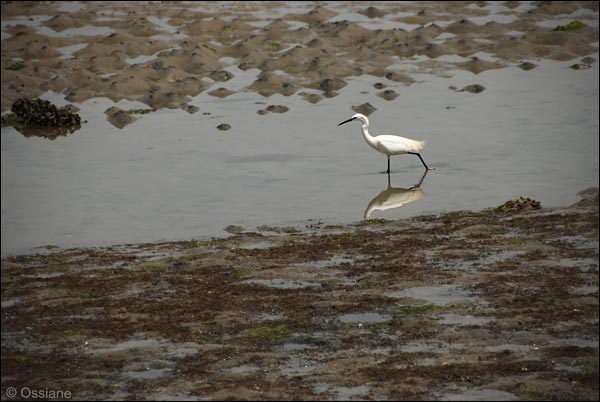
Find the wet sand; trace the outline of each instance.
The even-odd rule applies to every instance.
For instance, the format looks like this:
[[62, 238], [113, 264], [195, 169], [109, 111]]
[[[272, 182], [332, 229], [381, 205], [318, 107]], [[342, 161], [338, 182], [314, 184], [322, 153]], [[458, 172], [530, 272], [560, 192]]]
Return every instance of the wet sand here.
[[77, 399], [323, 400], [328, 399], [427, 400], [598, 400], [598, 188], [586, 190], [583, 201], [567, 208], [512, 211], [518, 205], [537, 207], [534, 202], [507, 203], [500, 210], [462, 211], [395, 221], [373, 220], [353, 225], [327, 225], [312, 221], [302, 230], [286, 227], [262, 227], [252, 232], [238, 226], [229, 226], [230, 238], [68, 250], [8, 258], [2, 261], [2, 387], [70, 390]]
[[[106, 97], [116, 102], [123, 99], [140, 101], [152, 108], [185, 108], [192, 97], [204, 91], [213, 91], [214, 96], [228, 96], [228, 92], [214, 92], [232, 78], [224, 68], [236, 64], [241, 70], [258, 69], [261, 74], [243, 91], [255, 91], [266, 97], [277, 94], [302, 96], [303, 89], [321, 90], [326, 97], [336, 96], [339, 87], [327, 88], [328, 82], [362, 74], [384, 77], [410, 85], [414, 82], [411, 72], [388, 68], [399, 60], [414, 59], [417, 70], [432, 71], [441, 75], [452, 69], [462, 69], [476, 73], [521, 61], [534, 68], [536, 59], [569, 60], [596, 52], [598, 39], [597, 2], [547, 2], [531, 6], [517, 2], [493, 3], [484, 2], [378, 3], [372, 6], [340, 3], [327, 6], [304, 3], [253, 2], [184, 6], [176, 2], [160, 3], [111, 2], [71, 3], [12, 2], [2, 4], [3, 37], [2, 44], [2, 112], [9, 110], [13, 101], [20, 97], [36, 98], [48, 91], [64, 93], [68, 101], [79, 103], [94, 97]], [[558, 31], [552, 29], [575, 20], [582, 22], [581, 28]], [[498, 57], [498, 61], [490, 62], [475, 56], [483, 52]], [[318, 94], [304, 96], [308, 102], [319, 102]], [[472, 58], [469, 62], [451, 60], [455, 55]]]

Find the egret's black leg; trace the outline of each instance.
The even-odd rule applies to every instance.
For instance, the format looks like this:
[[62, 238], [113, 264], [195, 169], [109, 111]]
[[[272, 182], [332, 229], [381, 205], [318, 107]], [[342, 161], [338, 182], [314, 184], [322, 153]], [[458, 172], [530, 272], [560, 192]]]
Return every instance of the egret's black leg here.
[[420, 154], [421, 153], [407, 152], [408, 154], [417, 155], [426, 169], [427, 170], [433, 170], [433, 169], [428, 167], [426, 163], [424, 161]]
[[390, 172], [390, 157], [391, 156], [387, 155], [387, 173], [389, 176]]
[[421, 178], [417, 184], [409, 188], [409, 190], [415, 189], [420, 187], [422, 184], [429, 170], [425, 170]]

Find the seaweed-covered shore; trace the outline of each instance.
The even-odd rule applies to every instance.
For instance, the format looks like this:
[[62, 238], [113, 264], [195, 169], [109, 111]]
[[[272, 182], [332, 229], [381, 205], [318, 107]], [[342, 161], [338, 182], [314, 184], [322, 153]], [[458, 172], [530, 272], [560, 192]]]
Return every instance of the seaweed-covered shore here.
[[371, 220], [359, 224], [327, 226], [314, 222], [304, 229], [264, 227], [252, 232], [236, 227], [229, 228], [232, 236], [221, 239], [55, 251], [46, 254], [15, 256], [2, 260], [2, 399], [7, 388], [68, 391], [77, 399], [306, 399], [411, 399], [598, 400], [598, 189], [575, 205], [556, 209], [543, 209], [463, 211], [396, 221]]

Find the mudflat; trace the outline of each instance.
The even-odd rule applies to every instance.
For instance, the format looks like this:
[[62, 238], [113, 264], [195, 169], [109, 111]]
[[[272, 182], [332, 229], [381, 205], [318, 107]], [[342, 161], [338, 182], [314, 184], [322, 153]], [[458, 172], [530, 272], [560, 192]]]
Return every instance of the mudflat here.
[[482, 211], [461, 211], [396, 221], [372, 220], [352, 225], [308, 224], [304, 229], [264, 226], [253, 232], [237, 226], [228, 227], [231, 237], [209, 240], [65, 250], [2, 260], [2, 387], [69, 390], [77, 399], [195, 399], [242, 400], [405, 399], [598, 400], [598, 188], [586, 191], [583, 201], [567, 208], [516, 210], [514, 202]]
[[[569, 60], [598, 52], [597, 2], [546, 2], [530, 6], [516, 2], [497, 4], [482, 2], [461, 2], [389, 3], [374, 5], [333, 4], [328, 7], [311, 3], [249, 2], [183, 4], [179, 3], [98, 2], [65, 4], [36, 2], [11, 2], [2, 4], [3, 33], [2, 48], [2, 112], [20, 97], [33, 98], [50, 91], [65, 94], [66, 101], [79, 103], [91, 98], [106, 97], [116, 102], [123, 99], [140, 101], [152, 108], [187, 108], [192, 97], [206, 90], [216, 97], [225, 97], [233, 93], [222, 87], [232, 76], [225, 68], [233, 63], [242, 70], [259, 69], [261, 74], [243, 90], [257, 92], [266, 97], [276, 93], [288, 96], [298, 94], [313, 103], [335, 95], [345, 84], [344, 78], [367, 74], [411, 85], [415, 80], [410, 73], [429, 72], [440, 75], [452, 69], [462, 69], [476, 73], [522, 61], [525, 69], [535, 68], [535, 59]], [[403, 59], [413, 59], [415, 67], [407, 71], [388, 67]], [[498, 59], [491, 61], [476, 57], [480, 53], [489, 53]], [[563, 25], [553, 20], [574, 13]], [[455, 61], [452, 56], [471, 57], [468, 61]], [[322, 95], [304, 90], [322, 90]]]
[[[479, 211], [459, 211], [392, 221], [367, 219], [357, 224], [325, 224], [315, 219], [302, 227], [260, 226], [255, 230], [229, 225], [227, 238], [66, 249], [49, 248], [41, 253], [2, 258], [2, 398], [29, 399], [32, 390], [48, 398], [59, 395], [80, 399], [299, 400], [345, 399], [538, 400], [598, 400], [598, 189], [584, 191], [581, 202], [560, 208], [513, 208], [515, 203]], [[240, 91], [289, 96], [310, 107], [340, 95], [349, 78], [366, 74], [410, 87], [423, 72], [443, 77], [457, 69], [475, 73], [517, 65], [525, 71], [535, 69], [540, 59], [574, 60], [573, 69], [589, 69], [598, 50], [598, 2], [551, 2], [529, 3], [509, 1], [504, 3], [472, 2], [381, 3], [356, 5], [271, 2], [192, 3], [164, 2], [2, 2], [2, 112], [7, 111], [17, 98], [35, 98], [51, 91], [76, 104], [98, 97], [143, 102], [152, 111], [164, 108], [198, 111], [188, 102], [203, 91], [218, 101]], [[103, 111], [119, 129], [137, 119], [111, 106]], [[256, 72], [256, 78], [241, 88], [228, 88], [233, 71]], [[398, 93], [375, 82], [380, 98], [393, 101]], [[286, 113], [282, 106], [265, 106], [263, 113]], [[474, 85], [456, 91], [482, 92], [485, 88]]]

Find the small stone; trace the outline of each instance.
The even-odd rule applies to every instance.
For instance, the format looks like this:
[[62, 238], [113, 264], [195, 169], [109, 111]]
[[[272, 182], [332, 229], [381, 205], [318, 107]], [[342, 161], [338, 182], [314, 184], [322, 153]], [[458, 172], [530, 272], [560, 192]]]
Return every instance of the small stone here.
[[369, 103], [365, 103], [358, 106], [353, 106], [352, 108], [355, 112], [360, 113], [364, 114], [362, 115], [368, 116], [377, 110], [376, 108]]
[[288, 107], [280, 105], [268, 105], [266, 109], [267, 111], [275, 113], [285, 113], [290, 110], [289, 109]]
[[232, 234], [239, 234], [243, 232], [244, 230], [245, 229], [241, 226], [237, 225], [229, 225], [223, 229], [225, 230], [225, 231]]
[[218, 70], [220, 71], [214, 71], [208, 76], [215, 81], [220, 81], [222, 82], [227, 81], [233, 78], [233, 74], [227, 71], [223, 70]]
[[590, 69], [592, 65], [580, 63], [577, 63], [572, 65], [571, 64], [570, 68], [576, 70], [583, 70]]
[[307, 101], [314, 104], [317, 103], [323, 99], [323, 97], [317, 94], [313, 94], [305, 92], [301, 92], [300, 95]]
[[218, 129], [222, 131], [226, 131], [230, 129], [231, 129], [231, 125], [227, 124], [228, 123], [224, 123], [219, 125], [218, 124], [217, 129]]
[[[111, 107], [104, 113], [109, 116], [107, 120], [114, 126], [120, 129], [122, 129], [126, 126], [138, 120], [139, 118], [131, 115], [120, 109], [116, 107]], [[117, 109], [119, 110], [112, 110]]]
[[385, 78], [389, 79], [389, 80], [397, 82], [401, 82], [407, 85], [414, 83], [414, 79], [402, 73], [396, 72], [397, 71], [392, 71], [385, 74]]
[[336, 77], [337, 78], [330, 79], [326, 79], [321, 82], [319, 88], [325, 92], [331, 92], [336, 91], [346, 86], [347, 82], [341, 79]]
[[525, 71], [528, 71], [537, 67], [537, 65], [531, 62], [524, 62], [520, 64], [519, 63], [519, 67]]
[[389, 89], [388, 90], [384, 90], [384, 91], [377, 94], [379, 96], [384, 99], [389, 101], [393, 100], [400, 95], [393, 90]]
[[284, 82], [283, 84], [282, 82], [282, 89], [281, 93], [285, 96], [290, 96], [294, 94], [298, 89], [298, 87], [292, 83], [288, 82]]
[[189, 262], [183, 261], [177, 261], [172, 264], [172, 268], [176, 269], [180, 269], [185, 268], [188, 264], [189, 266]]
[[590, 64], [590, 65], [596, 62], [597, 61], [594, 57], [588, 56], [581, 59], [581, 62], [585, 64]]
[[483, 86], [479, 84], [472, 84], [474, 85], [469, 85], [460, 90], [462, 92], [464, 91], [477, 94], [483, 92], [486, 88]]
[[196, 106], [185, 103], [185, 104], [182, 105], [182, 109], [191, 114], [193, 114], [199, 111], [200, 109]]
[[235, 92], [222, 87], [219, 88], [210, 92], [208, 92], [208, 95], [217, 97], [222, 98], [224, 98], [231, 95], [235, 93]]
[[384, 16], [385, 16], [385, 12], [375, 7], [371, 6], [364, 10], [360, 13], [365, 15], [369, 18], [380, 18]]

